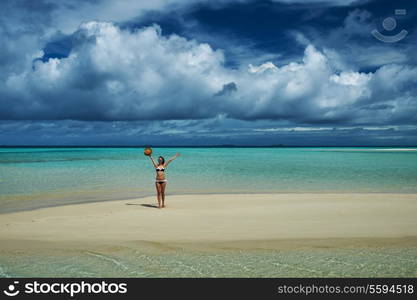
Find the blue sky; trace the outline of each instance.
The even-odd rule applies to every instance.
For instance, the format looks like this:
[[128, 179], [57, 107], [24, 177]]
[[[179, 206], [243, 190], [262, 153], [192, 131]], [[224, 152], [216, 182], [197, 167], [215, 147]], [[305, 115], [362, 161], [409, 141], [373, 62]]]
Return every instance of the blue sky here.
[[[233, 0], [226, 1], [214, 0], [97, 1], [3, 0], [0, 4], [0, 41], [3, 46], [0, 50], [0, 145], [215, 145], [220, 144], [253, 145], [417, 145], [417, 3], [412, 0], [389, 1], [385, 0], [273, 0], [269, 1]], [[399, 41], [389, 43], [374, 38], [373, 29], [386, 36], [396, 36], [404, 29], [408, 33]]]

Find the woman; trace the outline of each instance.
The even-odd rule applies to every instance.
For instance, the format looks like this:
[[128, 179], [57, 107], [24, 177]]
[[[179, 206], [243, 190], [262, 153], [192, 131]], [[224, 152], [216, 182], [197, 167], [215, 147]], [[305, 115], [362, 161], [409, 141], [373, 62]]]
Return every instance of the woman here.
[[167, 180], [165, 177], [165, 169], [169, 164], [171, 162], [175, 159], [181, 155], [178, 153], [175, 155], [166, 162], [165, 163], [165, 159], [161, 156], [158, 157], [158, 162], [156, 163], [151, 155], [149, 155], [150, 158], [155, 168], [156, 172], [156, 179], [155, 184], [157, 192], [158, 208], [162, 208], [165, 207], [164, 200], [165, 202], [165, 189], [167, 184]]

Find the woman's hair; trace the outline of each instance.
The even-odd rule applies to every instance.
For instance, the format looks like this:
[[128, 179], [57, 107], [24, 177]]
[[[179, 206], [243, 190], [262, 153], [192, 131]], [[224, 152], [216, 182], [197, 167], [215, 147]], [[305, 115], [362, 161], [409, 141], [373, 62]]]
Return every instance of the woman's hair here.
[[162, 159], [162, 164], [166, 163], [165, 162], [165, 161], [164, 157], [160, 156], [158, 158], [158, 162], [159, 164], [159, 159]]

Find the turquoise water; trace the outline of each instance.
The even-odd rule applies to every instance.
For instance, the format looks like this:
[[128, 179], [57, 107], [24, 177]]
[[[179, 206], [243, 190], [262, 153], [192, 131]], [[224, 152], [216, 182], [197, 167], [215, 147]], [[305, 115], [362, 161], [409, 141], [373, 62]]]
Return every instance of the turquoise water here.
[[77, 250], [69, 250], [64, 253], [57, 251], [53, 253], [23, 253], [0, 255], [0, 277], [169, 277], [319, 277], [417, 277], [417, 247], [393, 247], [371, 248], [344, 247], [335, 249], [320, 248], [285, 250], [250, 250], [240, 251], [226, 250], [210, 253], [182, 250], [154, 253], [144, 252], [134, 248], [120, 247], [109, 253], [101, 251]]
[[[168, 180], [167, 194], [204, 193], [232, 193], [237, 192], [252, 193], [337, 192], [346, 192], [417, 193], [417, 149], [377, 148], [325, 148], [154, 148], [154, 156], [162, 155], [168, 158], [178, 152], [182, 155], [169, 166], [166, 173]], [[148, 158], [144, 156], [142, 148], [0, 148], [0, 213], [54, 205], [115, 199], [130, 198], [154, 194], [154, 180], [155, 172]]]

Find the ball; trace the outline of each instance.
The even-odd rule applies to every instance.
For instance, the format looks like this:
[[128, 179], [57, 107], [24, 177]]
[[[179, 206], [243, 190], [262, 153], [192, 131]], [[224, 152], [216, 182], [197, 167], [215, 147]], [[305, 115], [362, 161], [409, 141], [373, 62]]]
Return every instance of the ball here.
[[145, 148], [144, 153], [146, 156], [150, 156], [152, 153], [152, 149], [150, 148]]

